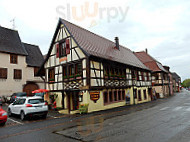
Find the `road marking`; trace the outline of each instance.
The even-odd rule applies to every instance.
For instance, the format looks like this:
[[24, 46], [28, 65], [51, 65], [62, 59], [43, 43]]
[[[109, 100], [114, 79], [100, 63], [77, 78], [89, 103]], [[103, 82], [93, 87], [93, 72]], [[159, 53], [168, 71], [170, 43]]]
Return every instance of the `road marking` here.
[[23, 125], [23, 123], [17, 121], [10, 118], [7, 118], [10, 120], [16, 123]]
[[160, 111], [168, 109], [170, 107], [165, 107], [159, 110], [162, 110]]
[[57, 119], [55, 118], [59, 118], [54, 116], [49, 115], [47, 116]]
[[173, 109], [173, 111], [177, 111], [183, 108], [181, 107], [177, 107]]

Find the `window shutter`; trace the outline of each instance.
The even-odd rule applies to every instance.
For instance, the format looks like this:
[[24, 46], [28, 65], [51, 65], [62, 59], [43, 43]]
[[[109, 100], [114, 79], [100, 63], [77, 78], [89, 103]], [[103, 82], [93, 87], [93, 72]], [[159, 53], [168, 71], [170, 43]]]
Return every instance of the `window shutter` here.
[[56, 44], [56, 57], [59, 58], [59, 44], [60, 43]]
[[70, 46], [69, 39], [66, 39], [66, 54], [70, 54]]

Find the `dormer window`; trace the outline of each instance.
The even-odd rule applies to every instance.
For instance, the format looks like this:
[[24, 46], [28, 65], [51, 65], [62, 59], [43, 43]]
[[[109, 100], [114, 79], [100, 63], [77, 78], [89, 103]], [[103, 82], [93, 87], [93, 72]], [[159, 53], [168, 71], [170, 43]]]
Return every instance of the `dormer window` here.
[[10, 63], [15, 64], [19, 63], [18, 62], [17, 59], [18, 61], [18, 56], [14, 54], [10, 54]]

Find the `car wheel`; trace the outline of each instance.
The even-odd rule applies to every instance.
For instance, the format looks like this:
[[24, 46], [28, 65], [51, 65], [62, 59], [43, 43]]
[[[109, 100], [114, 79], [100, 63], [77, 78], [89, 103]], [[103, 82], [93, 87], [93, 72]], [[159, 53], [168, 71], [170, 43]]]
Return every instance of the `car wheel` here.
[[41, 118], [46, 119], [47, 118], [47, 114], [45, 114], [41, 116], [43, 117]]
[[11, 117], [12, 115], [11, 109], [9, 107], [8, 112], [8, 116]]
[[6, 122], [2, 122], [4, 123], [0, 123], [0, 126], [4, 126]]
[[21, 111], [20, 116], [22, 121], [25, 120], [25, 115], [23, 111]]

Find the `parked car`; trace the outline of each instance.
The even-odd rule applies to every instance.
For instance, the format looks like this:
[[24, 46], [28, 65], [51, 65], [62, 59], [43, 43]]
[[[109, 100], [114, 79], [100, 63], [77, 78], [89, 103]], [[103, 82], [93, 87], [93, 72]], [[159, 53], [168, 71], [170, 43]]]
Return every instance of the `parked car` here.
[[12, 94], [10, 99], [10, 103], [12, 103], [17, 99], [22, 97], [26, 97], [27, 96], [26, 92], [17, 92], [19, 93], [14, 93]]
[[2, 105], [2, 97], [0, 97], [0, 108]]
[[7, 115], [6, 111], [4, 111], [0, 106], [0, 125], [5, 125], [5, 124], [7, 120]]
[[25, 97], [19, 98], [8, 106], [8, 116], [11, 116], [13, 114], [20, 115], [21, 120], [23, 120], [28, 117], [39, 116], [43, 116], [41, 117], [45, 118], [47, 117], [48, 109], [48, 104], [40, 97], [32, 96], [34, 97]]

